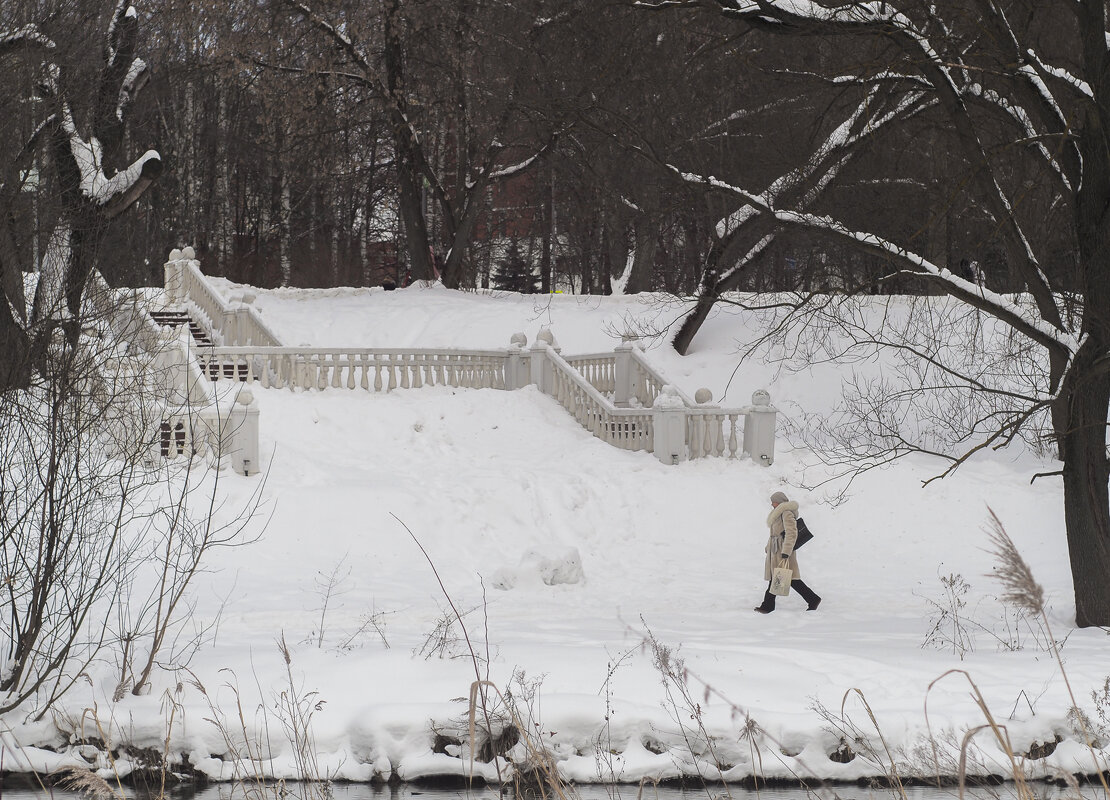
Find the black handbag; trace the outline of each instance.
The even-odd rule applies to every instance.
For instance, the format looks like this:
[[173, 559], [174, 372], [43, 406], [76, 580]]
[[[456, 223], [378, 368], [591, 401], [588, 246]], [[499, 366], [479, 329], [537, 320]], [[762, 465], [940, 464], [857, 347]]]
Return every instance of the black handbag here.
[[797, 517], [796, 521], [797, 531], [797, 536], [794, 548], [796, 550], [803, 546], [813, 538], [813, 534], [805, 523], [803, 519]]
[[[794, 547], [795, 551], [803, 546], [813, 538], [813, 534], [805, 523], [803, 519], [797, 517], [796, 521], [797, 535]], [[780, 536], [785, 540], [785, 530]]]

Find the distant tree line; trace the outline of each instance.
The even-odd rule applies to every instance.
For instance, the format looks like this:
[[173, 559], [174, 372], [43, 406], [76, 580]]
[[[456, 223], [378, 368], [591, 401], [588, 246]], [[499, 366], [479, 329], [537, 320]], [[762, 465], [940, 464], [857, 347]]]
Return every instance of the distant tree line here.
[[[105, 235], [119, 282], [157, 283], [161, 259], [174, 245], [193, 244], [209, 271], [256, 285], [371, 285], [439, 276], [449, 287], [497, 286], [509, 242], [534, 271], [537, 290], [609, 293], [615, 280], [625, 292], [656, 290], [692, 295], [706, 273], [739, 256], [721, 241], [716, 225], [734, 201], [675, 178], [667, 163], [711, 164], [717, 173], [768, 183], [788, 170], [823, 132], [819, 119], [832, 119], [846, 91], [812, 76], [852, 57], [826, 39], [814, 39], [799, 55], [772, 39], [739, 36], [710, 13], [647, 13], [626, 5], [539, 0], [497, 5], [471, 0], [388, 0], [376, 3], [306, 0], [204, 4], [157, 0], [141, 7], [150, 80], [125, 132], [131, 150], [157, 147], [165, 170], [139, 206]], [[858, 213], [911, 227], [923, 250], [954, 269], [975, 270], [1000, 289], [1015, 283], [986, 211], [952, 193], [963, 172], [948, 159], [941, 138], [924, 123], [901, 146], [852, 166]], [[801, 235], [770, 241], [734, 288], [761, 289], [869, 287], [870, 291], [925, 291], [925, 285], [908, 279], [871, 283], [886, 271], [879, 259]], [[52, 38], [79, 92], [82, 65], [98, 55], [81, 36], [113, 11], [107, 0], [42, 0], [0, 8], [0, 30], [33, 23]], [[58, 212], [57, 189], [46, 182], [28, 185], [5, 205], [26, 271], [37, 268]], [[2, 148], [20, 148], [35, 124], [33, 77], [23, 86], [9, 85]], [[897, 206], [882, 200], [891, 171], [900, 173]], [[784, 52], [795, 77], [780, 79]]]

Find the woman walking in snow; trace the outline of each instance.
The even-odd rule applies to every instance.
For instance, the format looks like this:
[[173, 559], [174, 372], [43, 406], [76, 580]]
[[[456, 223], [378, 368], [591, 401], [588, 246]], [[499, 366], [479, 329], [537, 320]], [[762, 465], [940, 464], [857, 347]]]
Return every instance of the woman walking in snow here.
[[797, 538], [797, 519], [799, 506], [797, 502], [789, 500], [783, 492], [777, 491], [771, 495], [772, 511], [766, 520], [769, 530], [769, 539], [766, 547], [765, 578], [769, 583], [762, 604], [754, 608], [756, 612], [767, 614], [775, 610], [776, 596], [770, 592], [770, 584], [774, 568], [785, 567], [792, 571], [791, 587], [807, 602], [808, 611], [816, 610], [822, 600], [801, 579], [799, 567], [794, 549]]

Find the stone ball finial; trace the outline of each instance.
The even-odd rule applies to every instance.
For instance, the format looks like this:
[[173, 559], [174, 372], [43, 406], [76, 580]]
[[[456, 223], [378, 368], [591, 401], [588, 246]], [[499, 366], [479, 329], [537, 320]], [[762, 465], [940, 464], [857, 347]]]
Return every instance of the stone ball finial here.
[[192, 246], [187, 246], [182, 249], [182, 258], [189, 260], [193, 260], [197, 257], [195, 255], [195, 251]]
[[249, 388], [245, 387], [240, 389], [237, 398], [237, 403], [241, 405], [248, 406], [253, 402], [253, 393]]
[[180, 260], [182, 257], [182, 253], [180, 249], [174, 248], [170, 253], [167, 260], [172, 262]]
[[703, 387], [696, 390], [694, 398], [696, 403], [703, 405], [712, 402], [713, 398], [713, 393], [707, 388]]
[[681, 409], [685, 407], [683, 400], [678, 394], [677, 389], [672, 385], [668, 384], [661, 387], [660, 392], [654, 399], [652, 406], [655, 409]]
[[552, 332], [548, 326], [543, 326], [538, 333], [536, 339], [536, 344], [545, 343], [558, 353], [560, 351], [560, 347]]
[[527, 336], [522, 332], [515, 332], [510, 339], [510, 345], [524, 348], [527, 344]]
[[757, 406], [766, 406], [770, 405], [770, 395], [765, 389], [759, 389], [752, 393], [752, 405]]

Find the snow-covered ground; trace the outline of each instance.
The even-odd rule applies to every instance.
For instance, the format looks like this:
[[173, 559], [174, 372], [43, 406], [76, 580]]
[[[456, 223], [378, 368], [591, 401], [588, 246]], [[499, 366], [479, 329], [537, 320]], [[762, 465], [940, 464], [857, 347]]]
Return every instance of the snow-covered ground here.
[[[311, 699], [313, 744], [320, 773], [353, 780], [463, 773], [470, 767], [456, 746], [434, 747], [465, 735], [468, 693], [477, 674], [458, 627], [442, 630], [452, 611], [435, 575], [464, 617], [482, 677], [514, 693], [569, 779], [588, 781], [676, 776], [722, 764], [725, 776], [853, 778], [886, 774], [887, 747], [902, 772], [931, 771], [930, 729], [940, 747], [941, 771], [951, 771], [965, 732], [986, 722], [971, 694], [971, 677], [1017, 751], [1062, 737], [1054, 753], [1025, 765], [1033, 774], [1094, 769], [1068, 714], [1068, 690], [1040, 631], [1003, 614], [984, 527], [993, 507], [1046, 589], [1051, 621], [1077, 701], [1100, 724], [1093, 696], [1110, 674], [1110, 643], [1102, 630], [1071, 630], [1074, 613], [1058, 481], [1029, 478], [1054, 466], [1018, 449], [981, 456], [947, 479], [920, 486], [944, 466], [921, 456], [859, 476], [842, 504], [828, 502], [837, 488], [802, 489], [816, 482], [813, 455], [782, 442], [773, 467], [716, 459], [665, 467], [650, 455], [619, 451], [591, 437], [552, 400], [535, 391], [457, 390], [438, 387], [379, 394], [335, 389], [310, 393], [256, 389], [268, 468], [266, 525], [257, 543], [222, 553], [197, 590], [198, 619], [223, 611], [215, 640], [194, 656], [189, 669], [238, 732], [233, 686], [239, 687], [249, 736], [265, 744], [268, 774], [296, 777], [298, 762], [275, 710], [290, 687], [278, 639], [290, 645], [293, 691]], [[681, 306], [655, 297], [528, 297], [413, 287], [403, 290], [259, 290], [255, 306], [287, 345], [498, 347], [549, 324], [566, 354], [610, 350], [624, 329], [658, 330], [680, 317]], [[26, 759], [46, 768], [78, 756], [45, 752], [91, 707], [115, 741], [161, 748], [172, 715], [172, 746], [213, 777], [232, 777], [228, 746], [206, 700], [186, 674], [159, 673], [150, 695], [110, 701], [119, 675], [104, 663], [73, 691], [66, 716], [43, 723], [6, 719], [23, 750], [5, 753], [5, 770]], [[741, 405], [761, 386], [792, 419], [834, 407], [843, 373], [832, 365], [793, 374], [756, 359], [737, 365], [737, 344], [755, 336], [748, 316], [734, 308], [713, 315], [684, 359], [660, 343], [648, 356], [689, 395], [704, 385], [728, 405]], [[824, 599], [815, 613], [791, 595], [772, 616], [752, 613], [762, 596], [768, 496], [778, 489], [796, 499], [817, 538], [799, 553], [803, 577]], [[926, 645], [951, 574], [971, 585], [960, 613], [972, 642], [962, 653]], [[645, 638], [653, 637], [689, 670], [689, 699], [664, 685]], [[1007, 774], [1010, 766], [987, 730], [975, 734], [972, 772]], [[260, 479], [222, 474], [225, 514], [245, 505]], [[841, 742], [837, 726], [858, 728], [860, 756], [846, 764], [828, 759]], [[477, 763], [474, 772], [493, 778], [493, 766]]]

